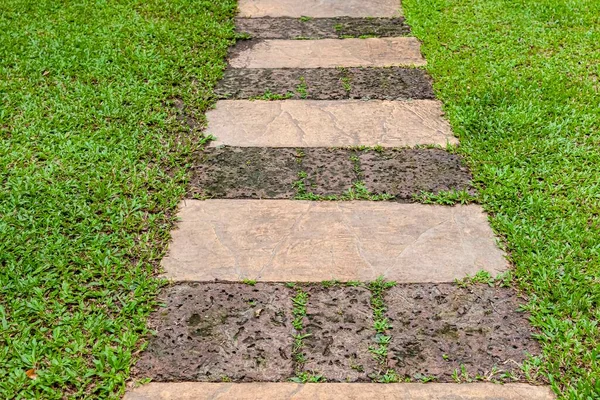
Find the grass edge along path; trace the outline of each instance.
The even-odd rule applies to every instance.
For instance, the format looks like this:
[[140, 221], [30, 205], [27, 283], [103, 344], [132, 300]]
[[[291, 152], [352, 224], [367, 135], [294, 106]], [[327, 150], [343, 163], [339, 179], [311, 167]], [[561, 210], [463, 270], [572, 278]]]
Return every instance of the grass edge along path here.
[[539, 329], [539, 339], [543, 347], [543, 362], [540, 370], [563, 399], [594, 399], [600, 397], [600, 331], [598, 327], [600, 294], [600, 103], [598, 80], [600, 73], [600, 3], [592, 0], [404, 0], [403, 5], [412, 32], [423, 42], [422, 50], [428, 62], [427, 68], [434, 80], [434, 88], [461, 143], [459, 150], [472, 170], [482, 206], [490, 213], [493, 229], [505, 239], [514, 269], [515, 283], [528, 298], [532, 324]]
[[90, 3], [8, 0], [0, 4], [0, 162], [0, 399], [120, 398], [144, 336], [148, 333], [145, 320], [154, 305], [161, 281], [153, 278], [166, 246], [175, 217], [174, 212], [186, 189], [188, 156], [202, 144], [203, 112], [213, 104], [212, 88], [223, 72], [228, 45], [234, 38], [233, 18], [236, 6], [235, 0], [122, 0]]

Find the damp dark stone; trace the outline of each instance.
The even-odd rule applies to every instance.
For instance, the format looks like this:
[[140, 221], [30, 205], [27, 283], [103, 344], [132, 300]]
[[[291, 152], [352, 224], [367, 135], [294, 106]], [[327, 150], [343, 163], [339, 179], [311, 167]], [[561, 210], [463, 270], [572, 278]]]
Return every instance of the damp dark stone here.
[[403, 18], [354, 18], [348, 17], [326, 18], [282, 18], [262, 17], [260, 18], [236, 18], [236, 24], [238, 33], [249, 35], [252, 39], [310, 39], [376, 37], [393, 37], [404, 36], [410, 33], [410, 29]]
[[[297, 99], [326, 100], [357, 99], [401, 100], [414, 99], [435, 99], [430, 77], [422, 69], [395, 67], [373, 68], [374, 67], [356, 68], [347, 68], [283, 69], [228, 69], [216, 88], [216, 95], [224, 99], [247, 99], [260, 98], [267, 94], [274, 94], [288, 98]], [[299, 91], [299, 86], [307, 89]]]

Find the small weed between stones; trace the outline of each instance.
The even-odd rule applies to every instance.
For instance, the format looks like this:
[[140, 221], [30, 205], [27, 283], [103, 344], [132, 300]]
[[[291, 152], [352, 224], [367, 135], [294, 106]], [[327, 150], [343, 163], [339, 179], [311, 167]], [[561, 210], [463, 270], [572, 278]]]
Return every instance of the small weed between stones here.
[[306, 16], [302, 16], [298, 19], [302, 22], [307, 22], [313, 19], [314, 18]]
[[[294, 341], [292, 351], [292, 358], [295, 364], [295, 376], [289, 379], [291, 381], [301, 383], [314, 383], [325, 382], [325, 378], [321, 375], [310, 371], [303, 371], [304, 365], [306, 361], [305, 355], [302, 350], [304, 346], [304, 340], [312, 335], [304, 332], [304, 318], [307, 313], [307, 304], [309, 296], [307, 292], [303, 291], [302, 289], [298, 289], [295, 296], [292, 299], [293, 308], [292, 313], [294, 317], [292, 325], [296, 333], [293, 335]], [[292, 282], [288, 287], [293, 287], [295, 286]]]
[[298, 180], [294, 182], [292, 186], [297, 190], [294, 199], [299, 200], [324, 201], [347, 201], [358, 200], [381, 201], [393, 200], [395, 196], [386, 193], [378, 194], [374, 194], [369, 191], [364, 182], [360, 181], [354, 182], [351, 188], [341, 195], [329, 195], [325, 196], [316, 194], [308, 191], [305, 181], [308, 176], [305, 171], [300, 171], [298, 174]]
[[248, 279], [243, 279], [242, 282], [243, 283], [250, 286], [255, 286], [257, 282], [256, 280]]
[[454, 190], [450, 191], [441, 191], [437, 193], [425, 192], [422, 191], [418, 194], [413, 195], [413, 200], [425, 204], [453, 205], [460, 204], [469, 204], [477, 202], [477, 196], [473, 195], [466, 190], [461, 190], [459, 191]]
[[296, 95], [292, 92], [289, 92], [289, 91], [285, 94], [272, 93], [268, 88], [262, 95], [258, 96], [251, 97], [248, 99], [252, 101], [255, 100], [263, 100], [268, 101], [281, 100], [290, 99], [294, 97]]
[[301, 99], [306, 99], [308, 95], [308, 86], [307, 88], [305, 77], [301, 76], [303, 77], [300, 77], [300, 82], [296, 89], [297, 94], [299, 95]]
[[384, 299], [384, 294], [387, 289], [395, 286], [396, 282], [387, 282], [381, 277], [374, 281], [369, 283], [368, 287], [371, 292], [371, 306], [373, 310], [374, 329], [376, 333], [375, 338], [376, 346], [370, 346], [369, 350], [373, 355], [375, 359], [383, 370], [369, 376], [373, 381], [381, 383], [387, 383], [398, 382], [399, 379], [395, 370], [387, 368], [388, 348], [391, 338], [387, 333], [391, 326], [385, 314], [387, 310]]

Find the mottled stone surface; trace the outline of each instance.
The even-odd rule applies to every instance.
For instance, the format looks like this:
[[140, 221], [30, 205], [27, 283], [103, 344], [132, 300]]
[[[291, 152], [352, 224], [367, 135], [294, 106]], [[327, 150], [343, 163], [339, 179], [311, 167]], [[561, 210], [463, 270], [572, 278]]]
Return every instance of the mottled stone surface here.
[[526, 313], [518, 312], [519, 304], [514, 289], [492, 287], [482, 284], [461, 288], [451, 284], [430, 284], [426, 285], [399, 285], [388, 290], [385, 295], [388, 319], [393, 328], [389, 332], [392, 338], [388, 348], [389, 367], [394, 368], [399, 375], [413, 378], [421, 376], [433, 377], [437, 382], [453, 382], [453, 372], [464, 368], [470, 377], [481, 376], [501, 381], [507, 373], [517, 379], [524, 379], [520, 366], [529, 354], [538, 356], [540, 352], [539, 344], [531, 337], [533, 332]]
[[234, 68], [321, 68], [354, 67], [419, 66], [427, 64], [420, 52], [420, 43], [415, 37], [399, 37], [397, 38], [337, 39], [307, 40], [271, 40], [240, 42], [232, 51], [229, 61], [230, 66]]
[[481, 270], [487, 270], [494, 275], [507, 269], [507, 263], [497, 245], [482, 208], [475, 205], [450, 207], [386, 202], [313, 202], [286, 200], [185, 200], [181, 205], [179, 215], [181, 221], [172, 233], [173, 240], [168, 253], [162, 262], [167, 277], [179, 281], [237, 280], [247, 278], [263, 281], [306, 281], [311, 282], [334, 279], [345, 280], [373, 280], [380, 276], [400, 282], [450, 282]]
[[444, 146], [449, 143], [454, 144], [459, 142], [453, 134], [450, 126], [443, 116], [440, 103], [434, 100], [394, 101], [369, 101], [349, 100], [331, 101], [297, 100], [260, 101], [238, 100], [224, 100], [217, 102], [216, 108], [207, 112], [208, 125], [206, 132], [217, 137], [210, 145], [289, 147], [330, 147], [353, 146], [376, 146], [392, 147], [415, 146], [421, 144], [435, 144]]
[[236, 18], [236, 26], [239, 33], [250, 35], [252, 39], [311, 39], [342, 38], [368, 36], [387, 37], [397, 37], [406, 35], [410, 33], [410, 27], [404, 22], [404, 18], [350, 18], [346, 17], [301, 19], [297, 18], [278, 18], [264, 17], [262, 18]]
[[126, 394], [125, 400], [203, 400], [226, 399], [249, 400], [267, 399], [272, 400], [303, 400], [308, 399], [331, 400], [503, 400], [552, 400], [556, 398], [548, 387], [533, 386], [525, 384], [513, 384], [499, 385], [491, 383], [454, 384], [446, 383], [411, 384], [335, 383], [303, 384], [287, 383], [250, 383], [246, 384], [224, 383], [151, 383], [132, 390]]
[[266, 16], [277, 17], [335, 17], [339, 16], [358, 17], [393, 17], [401, 15], [400, 0], [306, 0], [302, 1], [292, 0], [239, 0], [238, 7], [240, 17], [262, 17]]
[[290, 300], [293, 291], [283, 285], [271, 285], [257, 284], [253, 286], [242, 284], [209, 283], [201, 284], [189, 283], [166, 288], [162, 296], [166, 306], [154, 312], [149, 325], [157, 331], [135, 368], [136, 375], [158, 381], [177, 381], [186, 380], [219, 382], [225, 379], [237, 381], [283, 381], [294, 374], [291, 356], [291, 309]]
[[369, 351], [369, 346], [374, 345], [373, 312], [370, 303], [371, 292], [367, 289], [362, 287], [354, 287], [336, 286], [327, 288], [320, 286], [313, 286], [307, 289], [309, 299], [307, 306], [307, 315], [304, 320], [304, 329], [302, 333], [311, 335], [304, 339], [304, 345], [303, 352], [306, 358], [303, 370], [323, 376], [328, 382], [356, 382], [360, 381], [371, 382], [369, 376], [377, 370], [378, 366], [373, 356]]
[[301, 194], [300, 183], [304, 192], [324, 196], [343, 196], [358, 182], [362, 182], [371, 194], [389, 194], [396, 201], [413, 201], [414, 197], [422, 192], [435, 193], [452, 190], [472, 190], [470, 183], [471, 177], [467, 168], [462, 165], [460, 157], [439, 149], [390, 149], [366, 150], [331, 148], [280, 148], [258, 147], [226, 147], [207, 148], [197, 154], [196, 160], [191, 168], [190, 197], [211, 198], [292, 199]]
[[222, 99], [246, 99], [259, 98], [269, 93], [295, 99], [323, 100], [360, 99], [393, 100], [424, 99], [435, 99], [431, 80], [424, 70], [419, 69], [398, 67], [376, 68], [367, 67], [363, 68], [322, 68], [308, 69], [304, 68], [292, 69], [241, 69], [231, 68], [226, 71], [224, 77], [217, 85], [215, 92]]

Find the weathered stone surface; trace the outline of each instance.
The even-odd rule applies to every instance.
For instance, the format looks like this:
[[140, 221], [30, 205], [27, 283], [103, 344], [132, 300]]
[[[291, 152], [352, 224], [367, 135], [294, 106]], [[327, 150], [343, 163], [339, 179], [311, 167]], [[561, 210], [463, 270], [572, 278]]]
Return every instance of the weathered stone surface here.
[[[326, 68], [302, 69], [227, 69], [223, 78], [218, 84], [215, 91], [218, 96], [224, 99], [247, 99], [258, 98], [270, 93], [295, 99], [324, 100], [355, 99], [397, 100], [420, 99], [435, 99], [430, 77], [421, 69], [396, 67], [380, 68], [368, 68]], [[300, 86], [306, 90], [299, 90]]]
[[420, 43], [415, 37], [399, 37], [397, 38], [337, 39], [307, 40], [269, 40], [240, 42], [232, 51], [229, 61], [230, 66], [234, 68], [320, 68], [353, 67], [419, 66], [427, 64], [420, 52]]
[[283, 285], [269, 285], [257, 284], [253, 286], [241, 284], [213, 283], [197, 284], [192, 283], [173, 286], [165, 289], [163, 296], [167, 307], [154, 312], [149, 325], [157, 331], [157, 335], [151, 339], [149, 346], [135, 367], [137, 376], [151, 378], [156, 381], [177, 381], [186, 380], [219, 382], [225, 379], [237, 381], [283, 381], [294, 375], [291, 357], [291, 290]]
[[385, 295], [388, 319], [393, 327], [389, 332], [392, 338], [389, 347], [389, 367], [394, 368], [399, 375], [413, 378], [432, 377], [438, 382], [453, 382], [453, 374], [457, 369], [461, 374], [464, 367], [470, 379], [480, 376], [501, 381], [507, 376], [523, 380], [520, 366], [529, 354], [537, 356], [540, 352], [539, 345], [532, 337], [532, 329], [525, 313], [517, 312], [519, 305], [514, 289], [492, 287], [482, 284], [461, 288], [451, 284], [425, 284], [421, 285], [399, 285], [388, 290]]
[[249, 400], [265, 399], [274, 400], [303, 400], [308, 399], [331, 400], [386, 400], [391, 399], [408, 400], [552, 400], [556, 398], [548, 387], [534, 386], [523, 384], [511, 384], [501, 385], [490, 383], [455, 384], [445, 383], [411, 384], [407, 383], [391, 384], [355, 383], [330, 383], [310, 384], [280, 383], [248, 383], [244, 384], [228, 383], [151, 383], [134, 389], [125, 395], [125, 400], [207, 400], [226, 399]]
[[190, 195], [194, 197], [215, 198], [292, 199], [301, 194], [297, 183], [302, 182], [304, 193], [325, 196], [342, 196], [358, 182], [363, 182], [371, 194], [391, 194], [396, 201], [410, 201], [422, 191], [435, 193], [452, 190], [471, 190], [469, 170], [462, 165], [460, 157], [439, 149], [403, 149], [363, 150], [332, 148], [279, 148], [257, 147], [229, 147], [207, 148], [198, 154], [196, 162], [191, 169], [192, 173]]
[[306, 0], [302, 1], [292, 0], [240, 0], [238, 4], [239, 12], [239, 16], [244, 17], [263, 17], [267, 16], [276, 17], [335, 17], [339, 16], [358, 17], [393, 17], [401, 15], [400, 1], [396, 0], [329, 0], [325, 1], [321, 0]]
[[396, 37], [407, 35], [410, 31], [410, 27], [404, 22], [404, 18], [350, 18], [346, 17], [301, 19], [297, 18], [278, 18], [265, 17], [261, 18], [236, 18], [237, 32], [249, 34], [252, 39], [315, 39], [359, 37], [363, 36]]
[[449, 282], [484, 269], [494, 275], [506, 269], [507, 263], [501, 251], [496, 247], [494, 237], [481, 208], [475, 205], [451, 207], [381, 202], [311, 202], [287, 200], [209, 200], [205, 201], [185, 200], [181, 205], [179, 215], [181, 221], [173, 232], [173, 238], [168, 255], [161, 261], [167, 277], [179, 281], [237, 280], [247, 278], [263, 281], [274, 281], [373, 280], [380, 276], [400, 282]]
[[442, 145], [458, 143], [448, 123], [443, 117], [440, 103], [433, 100], [393, 101], [366, 101], [351, 100], [329, 101], [302, 100], [262, 101], [236, 100], [224, 100], [217, 102], [216, 108], [207, 112], [208, 123], [207, 132], [216, 136], [217, 140], [210, 143], [213, 147], [223, 144], [233, 146], [308, 147], [376, 146], [393, 147], [413, 146], [421, 144], [435, 144]]
[[360, 180], [364, 182], [366, 187], [371, 193], [380, 194], [386, 193], [394, 196], [400, 200], [407, 200], [422, 192], [428, 192], [437, 193], [441, 191], [464, 190], [474, 192], [470, 185], [470, 174], [468, 170], [461, 162], [460, 156], [451, 154], [441, 149], [385, 149], [381, 151], [364, 151], [358, 152], [359, 163], [361, 170]]
[[362, 381], [371, 382], [369, 375], [376, 371], [378, 366], [373, 356], [369, 351], [369, 346], [374, 344], [373, 313], [370, 303], [371, 292], [367, 288], [338, 286], [326, 288], [319, 286], [313, 286], [307, 289], [309, 298], [303, 333], [311, 335], [304, 339], [303, 353], [307, 359], [303, 369], [322, 376], [329, 382], [353, 382]]

